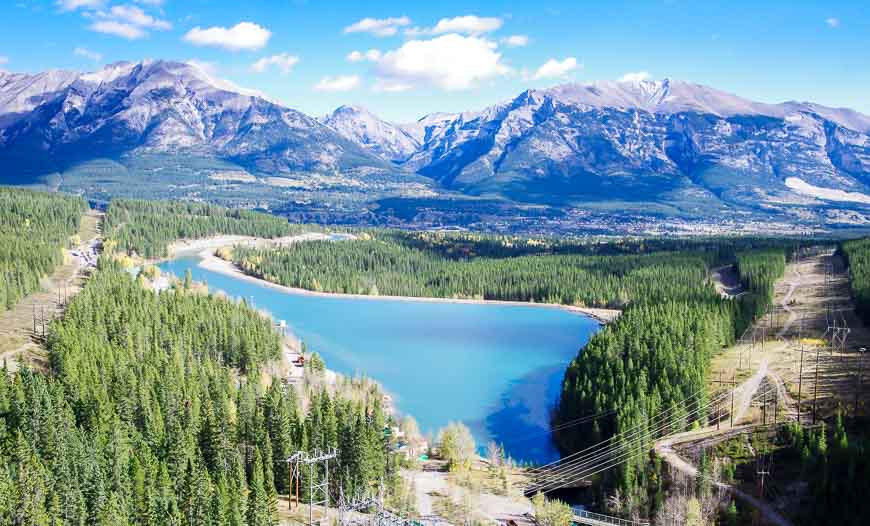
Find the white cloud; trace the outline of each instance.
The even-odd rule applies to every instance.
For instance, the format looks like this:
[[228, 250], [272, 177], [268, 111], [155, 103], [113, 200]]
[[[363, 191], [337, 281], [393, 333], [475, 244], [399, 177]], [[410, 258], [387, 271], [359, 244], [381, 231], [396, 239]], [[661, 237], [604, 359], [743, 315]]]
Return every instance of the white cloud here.
[[63, 11], [72, 11], [81, 8], [94, 8], [101, 7], [103, 3], [103, 0], [57, 0], [56, 5]]
[[529, 37], [526, 35], [512, 35], [502, 39], [501, 40], [502, 43], [509, 47], [523, 47], [529, 44]]
[[118, 36], [130, 40], [134, 40], [142, 38], [148, 34], [141, 28], [132, 24], [125, 23], [112, 20], [101, 20], [92, 24], [87, 28], [93, 31]]
[[387, 52], [378, 63], [378, 76], [386, 82], [414, 85], [423, 84], [431, 85], [447, 90], [461, 90], [471, 88], [479, 81], [501, 76], [510, 73], [511, 69], [501, 61], [501, 54], [497, 52], [497, 45], [493, 42], [479, 37], [448, 34], [428, 40], [410, 40], [397, 49]]
[[147, 36], [149, 30], [165, 31], [171, 29], [172, 25], [168, 21], [157, 18], [147, 14], [138, 6], [125, 4], [113, 6], [109, 11], [100, 10], [85, 13], [84, 16], [95, 21], [87, 28], [93, 31], [119, 36], [131, 40], [142, 38]]
[[365, 60], [373, 62], [377, 62], [381, 59], [382, 55], [381, 51], [377, 49], [370, 49], [363, 53], [363, 52], [355, 50], [351, 52], [346, 56], [346, 60], [350, 62], [360, 62]]
[[245, 50], [255, 50], [263, 48], [271, 37], [270, 31], [252, 22], [241, 22], [230, 28], [217, 26], [204, 29], [198, 26], [190, 30], [182, 39], [196, 46], [206, 46], [221, 47], [232, 51]]
[[380, 37], [386, 37], [395, 35], [398, 31], [400, 27], [408, 26], [412, 21], [406, 16], [399, 17], [391, 17], [383, 19], [367, 18], [362, 19], [349, 26], [344, 28], [344, 33], [358, 33], [356, 32], [368, 33]]
[[638, 82], [648, 80], [652, 77], [648, 72], [644, 71], [640, 71], [638, 72], [630, 72], [623, 75], [619, 80], [622, 82]]
[[398, 17], [380, 18], [365, 18], [344, 28], [344, 33], [368, 33], [378, 37], [390, 37], [399, 32], [399, 28], [407, 26], [411, 23], [411, 19], [405, 16], [396, 16]]
[[8, 57], [4, 56], [0, 56], [0, 66], [7, 64], [9, 61]]
[[271, 66], [277, 67], [283, 75], [289, 74], [293, 66], [299, 62], [299, 57], [285, 53], [275, 55], [261, 58], [251, 65], [251, 70], [258, 73], [263, 73]]
[[82, 57], [95, 62], [100, 62], [103, 57], [101, 53], [95, 52], [83, 47], [75, 47], [72, 53], [76, 56]]
[[356, 75], [348, 75], [350, 76], [324, 77], [314, 86], [315, 91], [328, 92], [343, 92], [350, 91], [356, 88], [360, 85], [360, 77]]
[[568, 73], [577, 69], [578, 65], [576, 59], [573, 57], [567, 57], [561, 61], [551, 58], [538, 68], [533, 76], [533, 79], [538, 79], [562, 77]]
[[830, 17], [825, 20], [825, 22], [829, 27], [834, 28], [839, 27], [840, 23], [839, 19], [835, 17]]
[[499, 18], [491, 17], [479, 17], [475, 15], [466, 15], [450, 18], [443, 18], [438, 21], [434, 27], [427, 29], [412, 28], [406, 32], [410, 35], [430, 34], [435, 35], [450, 33], [459, 33], [473, 35], [477, 35], [494, 31], [500, 29], [504, 22]]
[[109, 18], [143, 28], [158, 30], [169, 30], [172, 26], [168, 21], [155, 18], [147, 14], [140, 7], [129, 5], [120, 5], [112, 7], [109, 13], [98, 13], [99, 17]]

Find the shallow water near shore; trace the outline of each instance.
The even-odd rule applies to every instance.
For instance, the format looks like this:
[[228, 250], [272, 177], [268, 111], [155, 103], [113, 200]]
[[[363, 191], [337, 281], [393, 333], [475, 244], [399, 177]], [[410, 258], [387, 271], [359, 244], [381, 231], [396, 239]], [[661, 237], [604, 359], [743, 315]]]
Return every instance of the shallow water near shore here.
[[189, 268], [194, 280], [207, 282], [210, 288], [253, 303], [256, 308], [270, 312], [276, 320], [286, 320], [288, 332], [306, 342], [309, 350], [318, 352], [330, 368], [346, 375], [361, 374], [377, 380], [393, 395], [396, 408], [415, 417], [424, 433], [435, 432], [450, 421], [461, 420], [469, 426], [481, 448], [490, 440], [503, 443], [508, 454], [515, 459], [542, 464], [558, 458], [548, 433], [549, 413], [558, 397], [562, 376], [569, 361], [598, 329], [598, 323], [586, 316], [560, 309], [510, 305], [384, 300], [306, 295], [285, 291], [201, 268], [197, 257], [181, 257], [158, 265], [164, 271], [182, 277]]

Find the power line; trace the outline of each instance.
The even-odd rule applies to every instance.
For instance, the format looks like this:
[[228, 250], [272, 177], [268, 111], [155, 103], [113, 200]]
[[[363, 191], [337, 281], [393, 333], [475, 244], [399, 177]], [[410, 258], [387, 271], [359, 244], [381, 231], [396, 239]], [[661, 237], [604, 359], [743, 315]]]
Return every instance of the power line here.
[[[637, 433], [632, 433], [631, 440], [614, 434], [614, 437], [623, 438], [624, 442], [592, 452], [583, 459], [578, 459], [556, 469], [548, 478], [534, 484], [526, 490], [526, 493], [539, 490], [553, 482], [565, 481], [568, 477], [572, 478], [566, 483], [546, 490], [545, 493], [574, 483], [583, 478], [591, 476], [616, 465], [623, 463], [631, 458], [644, 452], [642, 448], [623, 451], [631, 446], [627, 442], [635, 441], [639, 438]], [[678, 416], [658, 425], [651, 433], [655, 434], [666, 429], [682, 417]], [[699, 412], [717, 401], [714, 399], [689, 412], [689, 415]], [[604, 468], [589, 474], [589, 470], [593, 470], [603, 465], [608, 465]], [[729, 393], [725, 393], [718, 398], [724, 398]]]

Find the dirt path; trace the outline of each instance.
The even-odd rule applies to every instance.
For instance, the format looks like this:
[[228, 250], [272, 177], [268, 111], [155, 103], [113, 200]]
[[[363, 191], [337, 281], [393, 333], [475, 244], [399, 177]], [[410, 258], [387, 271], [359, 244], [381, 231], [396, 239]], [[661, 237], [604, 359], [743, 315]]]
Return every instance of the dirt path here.
[[[739, 432], [753, 428], [755, 424], [749, 423], [741, 425], [740, 421], [744, 419], [751, 406], [752, 399], [757, 393], [764, 380], [770, 376], [767, 359], [763, 359], [757, 371], [753, 375], [734, 390], [734, 395], [738, 397], [734, 420], [735, 426], [721, 428], [717, 430], [715, 424], [698, 430], [690, 431], [669, 436], [656, 442], [653, 449], [657, 455], [670, 465], [682, 473], [693, 478], [699, 476], [698, 468], [681, 456], [676, 450], [677, 446], [704, 439], [713, 444], [717, 443]], [[738, 488], [723, 482], [715, 481], [714, 485], [742, 500], [761, 512], [766, 522], [780, 526], [791, 526], [790, 522], [782, 516], [768, 503], [747, 494]]]
[[[750, 414], [748, 422], [744, 422], [752, 406], [752, 401], [762, 386], [766, 386], [763, 390], [766, 396], [772, 390], [776, 392], [777, 403], [786, 406], [786, 416], [796, 416], [796, 411], [791, 411], [790, 407], [796, 407], [789, 394], [784, 381], [771, 367], [771, 363], [775, 361], [790, 348], [789, 342], [781, 339], [788, 333], [799, 318], [797, 313], [792, 307], [796, 292], [804, 285], [803, 276], [798, 265], [789, 264], [783, 282], [787, 287], [785, 294], [776, 300], [776, 304], [788, 315], [776, 334], [777, 341], [761, 352], [759, 364], [751, 376], [734, 389], [735, 407], [733, 418], [734, 425], [725, 427], [713, 425], [700, 429], [668, 436], [656, 442], [654, 446], [655, 453], [680, 472], [691, 477], [697, 477], [699, 473], [697, 468], [677, 452], [678, 446], [702, 440], [712, 445], [731, 437], [736, 432], [752, 429], [755, 425]], [[716, 481], [716, 486], [731, 493], [759, 511], [767, 522], [779, 526], [790, 526], [790, 522], [765, 501], [756, 498], [731, 485]]]
[[[53, 273], [42, 280], [40, 290], [25, 297], [10, 310], [0, 314], [0, 363], [5, 362], [11, 371], [17, 370], [23, 362], [37, 368], [44, 368], [48, 367], [47, 356], [42, 346], [37, 342], [42, 335], [42, 318], [47, 322], [61, 312], [65, 303], [80, 290], [90, 260], [84, 256], [97, 244], [100, 238], [99, 227], [102, 214], [90, 210], [82, 219], [78, 234], [80, 239], [85, 240], [76, 249], [64, 250], [64, 263], [57, 267]], [[37, 327], [34, 335], [34, 314]]]
[[[529, 500], [521, 496], [499, 495], [475, 486], [457, 484], [444, 469], [443, 463], [431, 461], [419, 469], [402, 471], [402, 476], [414, 485], [416, 496], [416, 507], [420, 515], [435, 518], [439, 512], [439, 502], [445, 499], [460, 502], [466, 501], [473, 505], [475, 519], [488, 521], [488, 523], [504, 523], [510, 520], [518, 521], [532, 512], [532, 507]], [[442, 518], [427, 523], [449, 524]], [[479, 472], [486, 468], [479, 462], [475, 469]]]
[[717, 291], [724, 297], [729, 298], [737, 297], [743, 293], [743, 288], [740, 282], [738, 273], [735, 265], [725, 265], [711, 270], [711, 278]]

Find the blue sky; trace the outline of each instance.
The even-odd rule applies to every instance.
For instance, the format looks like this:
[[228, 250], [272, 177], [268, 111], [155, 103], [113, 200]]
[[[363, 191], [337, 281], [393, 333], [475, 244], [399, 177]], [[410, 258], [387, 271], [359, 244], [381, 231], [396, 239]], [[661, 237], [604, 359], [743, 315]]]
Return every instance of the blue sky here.
[[362, 2], [296, 0], [6, 0], [0, 8], [0, 69], [31, 72], [52, 68], [93, 70], [108, 62], [153, 58], [196, 61], [219, 76], [316, 116], [345, 103], [359, 104], [390, 120], [409, 121], [431, 112], [479, 109], [533, 87], [634, 76], [667, 77], [698, 82], [760, 101], [809, 100], [832, 106], [848, 106], [870, 114], [870, 11], [862, 1], [697, 1], [677, 0], [606, 2], [540, 0], [535, 2], [473, 1], [405, 2], [400, 1]]

